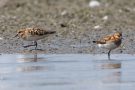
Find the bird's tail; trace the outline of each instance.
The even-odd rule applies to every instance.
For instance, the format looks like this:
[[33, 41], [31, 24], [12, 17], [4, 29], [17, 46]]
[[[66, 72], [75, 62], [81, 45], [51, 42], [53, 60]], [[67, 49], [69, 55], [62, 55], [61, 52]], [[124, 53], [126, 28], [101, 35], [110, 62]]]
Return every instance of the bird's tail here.
[[105, 44], [107, 42], [103, 41], [93, 41], [93, 43], [100, 44]]
[[56, 31], [47, 31], [47, 34], [52, 34], [56, 33]]
[[93, 41], [93, 43], [97, 43], [97, 41]]

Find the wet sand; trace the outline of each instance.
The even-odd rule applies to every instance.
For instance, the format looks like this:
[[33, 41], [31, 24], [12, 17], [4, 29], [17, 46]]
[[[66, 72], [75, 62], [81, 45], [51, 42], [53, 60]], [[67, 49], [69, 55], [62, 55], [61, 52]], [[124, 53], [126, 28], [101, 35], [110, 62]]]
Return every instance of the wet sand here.
[[[0, 0], [0, 43], [0, 53], [12, 53], [29, 52], [31, 53], [30, 49], [35, 48], [33, 47], [26, 49], [25, 50], [22, 46], [24, 43], [25, 45], [32, 42], [26, 42], [20, 39], [13, 37], [16, 35], [16, 31], [21, 28], [30, 27], [35, 27], [35, 26], [44, 28], [50, 30], [56, 30], [57, 32], [56, 34], [38, 41], [38, 48], [43, 49], [42, 51], [37, 51], [35, 52], [48, 53], [87, 53], [93, 54], [102, 53], [106, 53], [107, 51], [103, 49], [100, 49], [91, 42], [94, 40], [96, 40], [104, 35], [110, 34], [117, 30], [118, 31], [122, 31], [123, 33], [123, 41], [124, 47], [112, 51], [112, 53], [125, 53], [134, 54], [135, 50], [135, 46], [134, 48], [135, 42], [134, 40], [135, 36], [135, 17], [134, 19], [135, 13], [135, 7], [134, 5], [135, 1], [133, 0], [127, 1], [129, 0], [100, 0], [101, 6], [96, 8], [91, 8], [88, 6], [89, 0], [33, 0], [11, 0], [13, 1], [7, 0]], [[103, 19], [106, 15], [108, 18], [107, 20]]]

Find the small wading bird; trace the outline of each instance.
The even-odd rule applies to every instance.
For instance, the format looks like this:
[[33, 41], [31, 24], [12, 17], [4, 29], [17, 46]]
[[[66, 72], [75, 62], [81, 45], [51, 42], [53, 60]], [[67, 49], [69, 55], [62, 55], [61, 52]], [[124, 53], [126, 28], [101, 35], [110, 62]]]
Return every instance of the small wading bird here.
[[121, 32], [117, 32], [111, 35], [106, 36], [101, 39], [97, 41], [93, 41], [93, 43], [95, 43], [99, 46], [97, 47], [108, 49], [109, 50], [108, 55], [108, 59], [110, 59], [110, 54], [111, 50], [112, 50], [120, 46], [122, 41], [122, 33]]
[[34, 44], [32, 45], [22, 46], [25, 48], [32, 46], [35, 46], [35, 51], [37, 48], [37, 40], [38, 40], [42, 39], [46, 37], [50, 34], [53, 34], [57, 32], [55, 31], [49, 31], [38, 28], [24, 28], [26, 29], [21, 29], [17, 31], [17, 35], [14, 37], [18, 37], [17, 36], [23, 39], [23, 40], [30, 41], [34, 41]]

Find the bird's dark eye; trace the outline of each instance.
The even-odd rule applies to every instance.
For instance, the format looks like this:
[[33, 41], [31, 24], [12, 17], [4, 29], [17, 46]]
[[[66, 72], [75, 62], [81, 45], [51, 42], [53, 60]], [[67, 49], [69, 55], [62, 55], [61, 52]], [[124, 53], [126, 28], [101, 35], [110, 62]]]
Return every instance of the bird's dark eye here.
[[17, 32], [20, 33], [21, 33], [21, 31]]

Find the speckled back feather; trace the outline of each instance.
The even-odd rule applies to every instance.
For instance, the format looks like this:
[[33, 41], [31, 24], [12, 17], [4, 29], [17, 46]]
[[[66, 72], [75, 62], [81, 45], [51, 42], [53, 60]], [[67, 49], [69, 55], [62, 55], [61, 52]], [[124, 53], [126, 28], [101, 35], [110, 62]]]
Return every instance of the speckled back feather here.
[[117, 42], [118, 41], [119, 42], [121, 40], [122, 34], [121, 32], [117, 32], [112, 35], [110, 35], [106, 36], [98, 41], [93, 41], [93, 43], [102, 44], [106, 44], [108, 42]]
[[32, 35], [39, 35], [40, 36], [41, 35], [52, 34], [56, 32], [57, 31], [49, 31], [38, 28], [26, 28], [26, 32], [27, 30], [29, 34], [30, 33]]
[[53, 34], [57, 32], [55, 31], [51, 31], [47, 30], [49, 31], [38, 28], [24, 28], [26, 29], [21, 29], [18, 31], [16, 36], [18, 36], [23, 39], [25, 40], [29, 40], [30, 41], [35, 40], [33, 41], [38, 40], [44, 38], [44, 36], [48, 36], [49, 34]]

